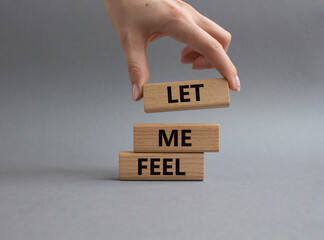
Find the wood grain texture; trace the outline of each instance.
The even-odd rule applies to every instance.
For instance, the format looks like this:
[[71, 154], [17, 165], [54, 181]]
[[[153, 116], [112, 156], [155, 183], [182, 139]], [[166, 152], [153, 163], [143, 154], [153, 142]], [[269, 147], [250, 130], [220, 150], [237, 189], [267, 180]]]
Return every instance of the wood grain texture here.
[[[143, 153], [123, 152], [119, 152], [119, 179], [122, 180], [204, 180], [204, 153]], [[147, 161], [141, 160], [140, 164], [144, 168], [140, 168], [141, 174], [139, 176], [139, 159], [147, 159]], [[159, 175], [152, 175], [151, 168], [152, 165], [156, 167], [153, 169], [154, 174], [159, 173]], [[165, 164], [169, 168], [163, 169]], [[172, 174], [173, 175], [167, 175], [163, 173]], [[154, 160], [153, 164], [151, 163], [152, 159]], [[167, 159], [166, 162], [163, 160]]]
[[145, 84], [143, 85], [144, 105], [144, 110], [146, 113], [161, 112], [186, 110], [203, 109], [225, 107], [230, 106], [230, 99], [228, 81], [222, 78], [214, 79], [195, 80], [175, 82], [163, 83]]
[[134, 124], [134, 152], [219, 152], [219, 124]]

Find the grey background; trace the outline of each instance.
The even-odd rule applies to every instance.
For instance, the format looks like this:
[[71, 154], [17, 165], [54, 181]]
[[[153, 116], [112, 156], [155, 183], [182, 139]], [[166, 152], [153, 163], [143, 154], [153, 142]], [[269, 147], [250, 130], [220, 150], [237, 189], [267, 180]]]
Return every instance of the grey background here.
[[[324, 5], [322, 0], [265, 0], [187, 1], [199, 11], [230, 31], [234, 36], [228, 53], [237, 67], [242, 86], [241, 93], [231, 92], [231, 108], [167, 113], [144, 114], [142, 102], [132, 103], [131, 88], [121, 47], [108, 19], [102, 2], [93, 0], [75, 1], [66, 0], [46, 1], [35, 0], [21, 1], [1, 0], [0, 9], [0, 239], [242, 239], [323, 239], [324, 207], [323, 175], [324, 165], [324, 125], [323, 39]], [[132, 150], [132, 123], [221, 123], [221, 152], [205, 154], [205, 182], [118, 182], [118, 151]], [[192, 71], [189, 65], [180, 65], [180, 53], [184, 44], [165, 38], [150, 44], [148, 51], [151, 82], [176, 81], [220, 76], [215, 70]]]

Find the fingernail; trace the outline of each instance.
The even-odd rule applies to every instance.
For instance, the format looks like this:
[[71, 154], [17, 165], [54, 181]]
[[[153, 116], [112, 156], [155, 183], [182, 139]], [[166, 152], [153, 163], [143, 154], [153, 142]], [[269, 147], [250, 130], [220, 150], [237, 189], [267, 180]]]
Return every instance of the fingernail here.
[[132, 97], [133, 101], [136, 101], [139, 95], [139, 89], [136, 83], [133, 83], [132, 86]]
[[236, 76], [235, 81], [235, 83], [237, 91], [240, 91], [240, 86], [241, 88], [240, 81], [240, 80], [238, 76]]

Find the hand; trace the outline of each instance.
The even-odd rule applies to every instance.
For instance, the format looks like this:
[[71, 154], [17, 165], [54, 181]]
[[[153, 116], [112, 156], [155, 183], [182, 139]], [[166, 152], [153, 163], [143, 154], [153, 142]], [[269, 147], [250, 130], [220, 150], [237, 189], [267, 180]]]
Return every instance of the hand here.
[[236, 91], [240, 91], [240, 82], [237, 76], [237, 70], [226, 53], [226, 51], [230, 43], [231, 37], [230, 33], [225, 30], [214, 22], [201, 14], [188, 4], [179, 0], [104, 0], [106, 8], [112, 24], [118, 35], [120, 42], [125, 53], [131, 84], [132, 82], [132, 95], [134, 102], [142, 98], [142, 86], [149, 81], [149, 74], [147, 62], [146, 51], [147, 45], [151, 42], [161, 37], [168, 36], [176, 40], [187, 44], [181, 54], [181, 63], [191, 63], [193, 69], [200, 69], [215, 68], [228, 80], [230, 89]]

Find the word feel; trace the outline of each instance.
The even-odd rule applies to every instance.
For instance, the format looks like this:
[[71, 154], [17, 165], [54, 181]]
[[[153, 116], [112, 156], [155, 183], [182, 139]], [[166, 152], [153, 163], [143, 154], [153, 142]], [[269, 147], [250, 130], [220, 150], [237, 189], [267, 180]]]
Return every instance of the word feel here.
[[[172, 158], [149, 158], [151, 159], [145, 158], [138, 158], [138, 175], [142, 175], [143, 171], [143, 169], [148, 169], [148, 165], [147, 164], [149, 160], [150, 162], [150, 167], [149, 172], [150, 170], [150, 175], [186, 175], [186, 172], [181, 172], [180, 169], [180, 159], [178, 158], [174, 159]], [[172, 164], [175, 159], [175, 168], [174, 170]], [[160, 164], [162, 160], [162, 169], [160, 169]]]

